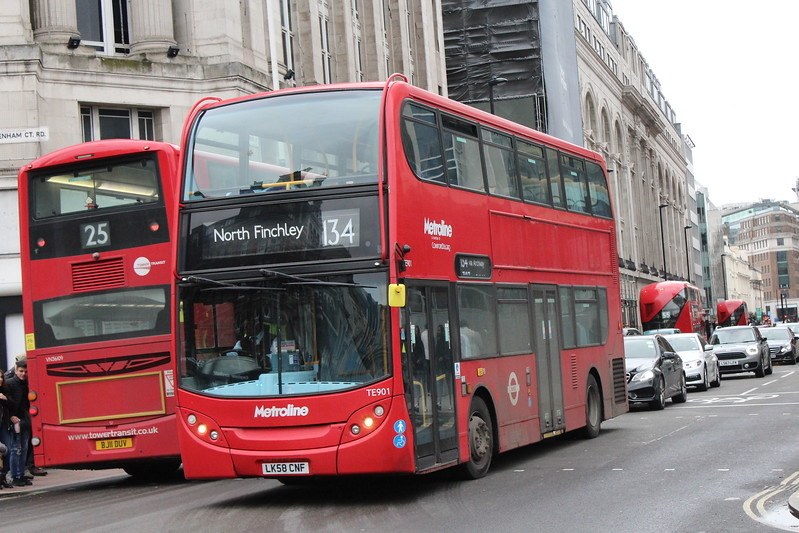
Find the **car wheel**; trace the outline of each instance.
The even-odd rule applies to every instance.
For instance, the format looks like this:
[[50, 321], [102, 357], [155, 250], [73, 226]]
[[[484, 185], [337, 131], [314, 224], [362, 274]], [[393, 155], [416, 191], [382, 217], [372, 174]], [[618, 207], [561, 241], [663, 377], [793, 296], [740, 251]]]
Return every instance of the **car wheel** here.
[[655, 391], [655, 399], [650, 402], [650, 407], [654, 410], [663, 410], [665, 407], [666, 398], [665, 395], [665, 380], [661, 377]]
[[706, 366], [703, 369], [702, 381], [698, 386], [698, 390], [703, 391], [707, 391], [709, 387], [710, 383], [709, 384], [709, 379]]
[[756, 377], [760, 378], [765, 376], [766, 375], [765, 368], [765, 362], [762, 358], [759, 362], [758, 368], [754, 371]]
[[797, 362], [797, 357], [795, 352], [793, 352], [791, 356], [791, 358], [788, 362], [788, 364], [793, 365], [795, 365]]
[[681, 384], [680, 393], [676, 395], [672, 398], [672, 403], [685, 403], [687, 400], [687, 388], [685, 374], [681, 374]]
[[769, 355], [768, 353], [767, 358], [768, 365], [765, 371], [766, 376], [767, 375], [771, 375], [773, 372], [773, 363], [771, 359], [770, 354]]
[[710, 382], [711, 387], [720, 387], [721, 383], [721, 377], [720, 370], [718, 366], [716, 366], [716, 373], [715, 380]]

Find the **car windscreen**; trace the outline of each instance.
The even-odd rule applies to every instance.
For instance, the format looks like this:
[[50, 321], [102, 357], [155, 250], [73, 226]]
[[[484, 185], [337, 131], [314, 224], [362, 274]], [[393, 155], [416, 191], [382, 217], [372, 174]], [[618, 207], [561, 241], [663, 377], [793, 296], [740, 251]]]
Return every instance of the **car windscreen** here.
[[763, 337], [769, 340], [782, 340], [789, 341], [793, 336], [792, 332], [786, 328], [764, 328], [760, 330]]
[[702, 349], [699, 342], [696, 337], [692, 336], [683, 337], [673, 336], [666, 337], [669, 342], [675, 350], [679, 352], [682, 351], [700, 350]]
[[654, 338], [648, 338], [644, 337], [644, 338], [625, 339], [625, 357], [629, 359], [653, 359], [657, 357], [656, 342]]
[[741, 329], [719, 329], [714, 332], [713, 339], [711, 340], [711, 344], [731, 344], [753, 342], [756, 340], [753, 329], [749, 328], [743, 328]]

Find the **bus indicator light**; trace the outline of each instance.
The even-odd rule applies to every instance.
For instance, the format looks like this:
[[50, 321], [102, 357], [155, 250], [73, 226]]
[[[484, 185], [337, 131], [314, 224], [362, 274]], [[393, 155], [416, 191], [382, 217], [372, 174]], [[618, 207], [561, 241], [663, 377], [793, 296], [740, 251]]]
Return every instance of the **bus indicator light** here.
[[38, 394], [34, 391], [29, 391], [28, 396], [28, 400], [30, 401], [34, 401], [38, 399]]

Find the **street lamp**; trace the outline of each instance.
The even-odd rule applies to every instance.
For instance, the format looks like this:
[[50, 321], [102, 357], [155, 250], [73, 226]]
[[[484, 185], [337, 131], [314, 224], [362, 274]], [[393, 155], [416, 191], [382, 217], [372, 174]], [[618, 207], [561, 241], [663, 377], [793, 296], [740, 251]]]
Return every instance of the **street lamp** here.
[[728, 298], [727, 284], [726, 267], [725, 268], [727, 254], [722, 252], [721, 256], [722, 276], [724, 295], [724, 300], [727, 300]]
[[664, 268], [664, 274], [663, 272], [664, 279], [667, 279], [666, 269], [666, 258], [665, 245], [663, 223], [663, 208], [670, 206], [666, 203], [659, 205], [660, 231], [661, 235], [662, 257]]
[[490, 79], [488, 83], [489, 90], [490, 112], [494, 115], [494, 86], [504, 83], [508, 81], [506, 78], [500, 77], [495, 76]]
[[692, 228], [692, 225], [684, 226], [685, 243], [686, 259], [686, 274], [689, 282], [691, 281], [691, 277], [690, 260], [688, 242], [688, 230]]

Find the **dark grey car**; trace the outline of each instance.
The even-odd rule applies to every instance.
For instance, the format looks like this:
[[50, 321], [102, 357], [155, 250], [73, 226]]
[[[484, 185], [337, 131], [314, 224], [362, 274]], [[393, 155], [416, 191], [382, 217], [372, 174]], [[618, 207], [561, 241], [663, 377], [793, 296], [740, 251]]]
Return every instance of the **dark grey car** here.
[[721, 373], [725, 374], [745, 372], [754, 372], [758, 378], [772, 373], [771, 357], [768, 345], [756, 326], [732, 326], [731, 327], [717, 328], [714, 332], [709, 342], [713, 346], [713, 350], [717, 357]]

